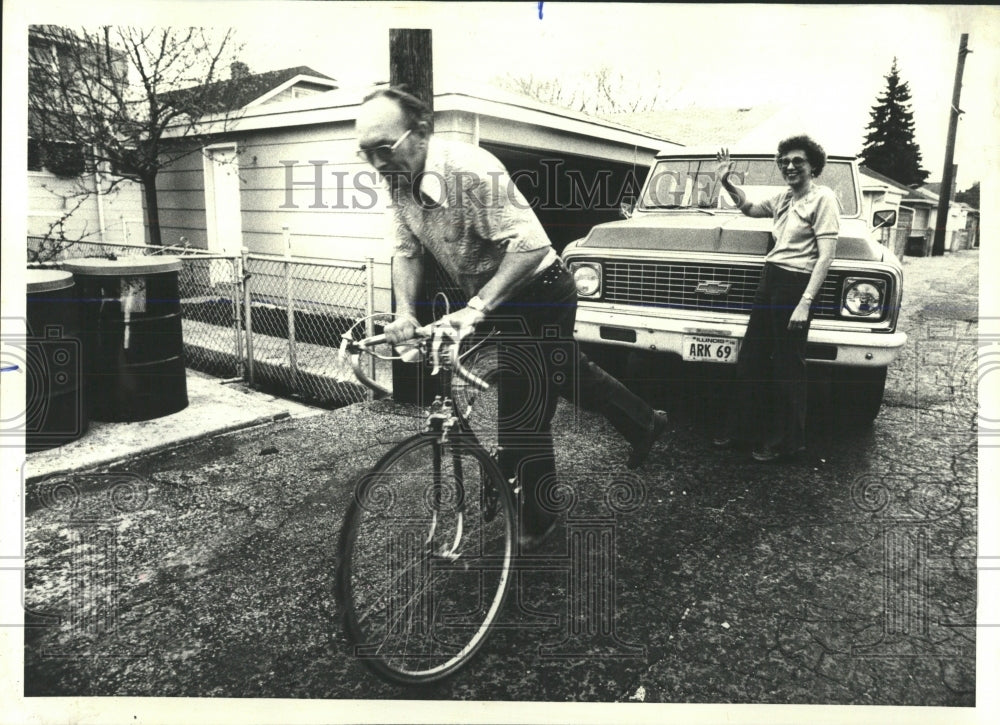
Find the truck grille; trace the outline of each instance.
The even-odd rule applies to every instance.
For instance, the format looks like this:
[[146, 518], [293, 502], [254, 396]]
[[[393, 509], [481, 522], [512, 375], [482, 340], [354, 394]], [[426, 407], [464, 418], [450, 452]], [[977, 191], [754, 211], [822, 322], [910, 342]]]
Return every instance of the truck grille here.
[[[702, 310], [749, 314], [762, 271], [761, 266], [716, 264], [604, 261], [604, 300], [609, 302], [693, 310]], [[848, 272], [831, 269], [814, 304], [815, 318], [836, 318], [839, 310], [841, 282]], [[728, 291], [717, 296], [695, 292], [700, 282], [710, 289], [717, 283], [729, 286]]]

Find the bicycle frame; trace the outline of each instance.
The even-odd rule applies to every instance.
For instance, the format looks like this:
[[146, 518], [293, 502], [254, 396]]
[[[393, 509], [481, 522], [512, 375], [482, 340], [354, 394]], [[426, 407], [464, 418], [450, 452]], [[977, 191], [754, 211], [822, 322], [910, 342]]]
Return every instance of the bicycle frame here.
[[[439, 391], [427, 410], [426, 431], [438, 434], [440, 443], [444, 443], [455, 426], [463, 434], [475, 437], [467, 418], [467, 414], [457, 409], [450, 395], [451, 372], [480, 390], [485, 390], [490, 387], [488, 383], [464, 367], [459, 354], [460, 340], [456, 335], [436, 329], [431, 325], [417, 328], [414, 343], [421, 359], [425, 359], [429, 351], [434, 361], [433, 375], [437, 375]], [[354, 341], [345, 333], [339, 352], [341, 359], [348, 359], [355, 375], [359, 381], [376, 391], [391, 396], [391, 390], [371, 379], [364, 370], [360, 360], [363, 352], [380, 358], [372, 349], [378, 345], [387, 343], [386, 335], [382, 334]], [[457, 550], [462, 537], [464, 512], [460, 508], [456, 533], [452, 545], [437, 554], [453, 559], [458, 558]], [[434, 446], [434, 483], [436, 490], [441, 487], [441, 446]], [[460, 455], [452, 454], [455, 479], [461, 483], [464, 479]], [[435, 509], [425, 544], [432, 543], [437, 527], [437, 512]], [[446, 347], [442, 358], [443, 337], [451, 337], [451, 343]]]

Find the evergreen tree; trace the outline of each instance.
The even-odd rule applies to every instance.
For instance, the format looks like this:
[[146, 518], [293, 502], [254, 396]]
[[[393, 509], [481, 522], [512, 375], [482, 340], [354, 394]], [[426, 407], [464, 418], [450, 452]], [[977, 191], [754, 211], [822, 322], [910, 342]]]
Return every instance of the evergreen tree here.
[[860, 155], [865, 166], [904, 185], [921, 185], [930, 173], [921, 168], [921, 152], [914, 138], [914, 128], [913, 115], [909, 104], [911, 97], [908, 83], [901, 82], [895, 57], [890, 72], [886, 77], [887, 85], [883, 94], [877, 98], [877, 104], [871, 108], [871, 120], [866, 128], [868, 132]]
[[959, 202], [964, 202], [977, 209], [980, 209], [980, 182], [977, 181], [967, 190], [959, 192], [955, 195], [955, 200]]

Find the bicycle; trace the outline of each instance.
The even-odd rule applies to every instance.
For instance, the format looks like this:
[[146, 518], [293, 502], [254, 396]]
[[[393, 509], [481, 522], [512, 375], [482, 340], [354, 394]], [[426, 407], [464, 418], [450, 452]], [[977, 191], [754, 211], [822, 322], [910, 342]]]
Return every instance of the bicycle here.
[[[336, 597], [342, 613], [346, 636], [355, 653], [374, 673], [390, 681], [405, 684], [425, 684], [445, 678], [469, 662], [484, 643], [503, 606], [512, 577], [516, 523], [515, 486], [502, 475], [495, 453], [487, 451], [468, 423], [473, 401], [457, 401], [452, 392], [453, 373], [475, 391], [488, 390], [489, 383], [463, 366], [458, 339], [446, 345], [430, 326], [421, 328], [412, 344], [421, 358], [433, 356], [439, 392], [427, 410], [425, 429], [392, 446], [356, 483], [341, 532], [336, 580]], [[374, 390], [389, 393], [362, 369], [361, 355], [388, 361], [401, 356], [378, 351], [386, 343], [384, 334], [354, 340], [357, 328], [364, 323], [371, 332], [370, 318], [363, 319], [346, 332], [339, 350], [341, 359], [349, 358], [357, 379]]]

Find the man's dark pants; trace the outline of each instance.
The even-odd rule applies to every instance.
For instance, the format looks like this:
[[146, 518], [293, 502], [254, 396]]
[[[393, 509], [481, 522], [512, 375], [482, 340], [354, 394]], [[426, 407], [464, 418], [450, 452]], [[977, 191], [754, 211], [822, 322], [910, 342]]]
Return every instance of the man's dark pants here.
[[539, 274], [490, 317], [501, 332], [498, 344], [500, 362], [498, 432], [501, 468], [508, 478], [517, 475], [525, 503], [522, 524], [528, 533], [539, 533], [552, 521], [553, 503], [560, 496], [554, 487], [557, 481], [551, 424], [560, 396], [586, 410], [602, 413], [628, 442], [638, 441], [653, 425], [653, 411], [650, 406], [582, 354], [573, 336], [577, 305], [577, 294], [572, 276], [560, 260]]

